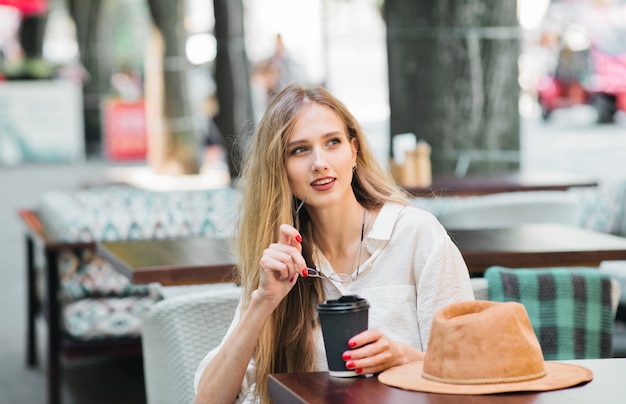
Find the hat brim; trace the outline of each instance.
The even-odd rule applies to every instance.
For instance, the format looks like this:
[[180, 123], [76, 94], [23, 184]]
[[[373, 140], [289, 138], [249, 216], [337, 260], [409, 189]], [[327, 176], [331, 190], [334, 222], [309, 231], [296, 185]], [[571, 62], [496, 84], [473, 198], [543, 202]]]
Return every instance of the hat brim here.
[[544, 361], [544, 367], [547, 374], [539, 379], [521, 382], [507, 383], [465, 385], [441, 383], [422, 378], [423, 361], [420, 361], [388, 369], [378, 376], [379, 381], [387, 385], [408, 390], [444, 394], [467, 395], [477, 395], [512, 392], [556, 390], [575, 386], [582, 383], [591, 381], [593, 377], [592, 371], [582, 366]]

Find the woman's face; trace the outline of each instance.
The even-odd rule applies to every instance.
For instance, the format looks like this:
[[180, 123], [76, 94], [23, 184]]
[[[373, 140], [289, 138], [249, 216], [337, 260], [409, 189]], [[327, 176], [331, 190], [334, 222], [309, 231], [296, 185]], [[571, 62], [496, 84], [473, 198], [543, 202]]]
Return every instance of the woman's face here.
[[355, 139], [349, 140], [344, 123], [338, 114], [327, 106], [314, 103], [301, 112], [297, 119], [292, 133], [287, 142], [286, 170], [290, 186], [295, 196], [299, 199], [307, 198], [307, 205], [321, 207], [334, 205], [353, 195], [351, 184], [353, 176], [353, 167], [356, 162], [357, 149]]

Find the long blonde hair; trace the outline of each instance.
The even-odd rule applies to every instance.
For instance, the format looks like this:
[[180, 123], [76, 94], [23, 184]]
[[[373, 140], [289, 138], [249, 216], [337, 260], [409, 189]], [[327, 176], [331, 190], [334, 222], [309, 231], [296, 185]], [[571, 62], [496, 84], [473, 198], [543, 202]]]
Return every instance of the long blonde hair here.
[[[302, 254], [308, 265], [314, 265], [311, 225], [304, 208], [297, 219], [293, 218], [296, 200], [288, 183], [285, 165], [287, 142], [300, 112], [313, 103], [325, 105], [334, 110], [343, 120], [349, 137], [357, 139], [357, 164], [352, 185], [357, 200], [368, 209], [378, 207], [388, 201], [406, 204], [406, 196], [396, 185], [388, 173], [381, 168], [369, 147], [359, 124], [343, 104], [322, 87], [306, 87], [291, 85], [282, 90], [272, 101], [261, 120], [246, 154], [241, 176], [242, 206], [235, 250], [239, 264], [239, 275], [244, 291], [244, 309], [249, 305], [251, 293], [259, 287], [260, 273], [259, 261], [265, 248], [279, 238], [279, 225], [297, 220], [298, 228], [303, 237]], [[263, 402], [269, 402], [267, 390], [268, 373], [316, 371], [314, 332], [317, 322], [316, 305], [325, 298], [321, 278], [301, 278], [272, 314], [265, 326], [257, 343], [254, 355], [256, 370], [256, 392]]]

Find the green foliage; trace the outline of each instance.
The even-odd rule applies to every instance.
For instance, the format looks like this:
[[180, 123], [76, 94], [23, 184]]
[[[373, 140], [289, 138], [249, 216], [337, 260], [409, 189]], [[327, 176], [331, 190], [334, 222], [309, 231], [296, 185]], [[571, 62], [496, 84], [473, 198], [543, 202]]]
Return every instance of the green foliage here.
[[6, 60], [0, 62], [0, 75], [4, 76], [9, 80], [39, 80], [50, 79], [56, 76], [58, 67], [49, 62], [42, 59], [35, 59], [25, 58], [18, 60]]

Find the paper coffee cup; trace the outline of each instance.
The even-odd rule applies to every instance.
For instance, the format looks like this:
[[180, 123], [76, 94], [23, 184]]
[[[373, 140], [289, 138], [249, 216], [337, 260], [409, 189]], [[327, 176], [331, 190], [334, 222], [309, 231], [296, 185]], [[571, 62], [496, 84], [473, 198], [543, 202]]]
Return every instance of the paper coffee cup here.
[[354, 336], [368, 329], [368, 317], [369, 303], [364, 299], [356, 295], [347, 295], [335, 300], [328, 300], [322, 303], [318, 304], [317, 309], [319, 315], [329, 370], [330, 376], [341, 377], [348, 377], [357, 376], [357, 372], [346, 368], [346, 363], [341, 356], [345, 351], [350, 349], [347, 342]]

